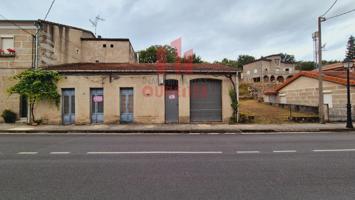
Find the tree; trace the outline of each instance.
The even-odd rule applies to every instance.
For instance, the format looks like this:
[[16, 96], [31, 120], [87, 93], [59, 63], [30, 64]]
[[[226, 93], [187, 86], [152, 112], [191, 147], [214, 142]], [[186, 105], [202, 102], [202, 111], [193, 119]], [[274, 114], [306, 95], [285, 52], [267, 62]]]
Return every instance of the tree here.
[[305, 71], [310, 71], [315, 69], [316, 67], [314, 62], [312, 61], [298, 61], [296, 65], [298, 70]]
[[18, 81], [15, 85], [9, 88], [8, 91], [10, 94], [18, 94], [27, 97], [29, 102], [30, 114], [30, 123], [37, 122], [34, 115], [34, 107], [39, 101], [46, 100], [50, 102], [54, 103], [59, 106], [60, 99], [60, 95], [57, 91], [57, 86], [56, 84], [61, 78], [58, 72], [46, 70], [38, 69], [30, 69], [14, 76], [13, 78]]
[[237, 69], [242, 70], [244, 65], [248, 64], [256, 60], [255, 59], [253, 56], [247, 55], [239, 55], [238, 60], [230, 60], [226, 58], [222, 59], [222, 61], [215, 61], [215, 63], [218, 63], [226, 65], [232, 67], [239, 68]]
[[237, 62], [238, 62], [238, 67], [239, 69], [243, 69], [243, 66], [252, 62], [255, 61], [255, 57], [248, 55], [239, 55]]
[[151, 46], [146, 49], [139, 52], [139, 62], [142, 63], [154, 63], [158, 62], [163, 63], [175, 63], [177, 59], [177, 50], [174, 48], [170, 46], [166, 45], [163, 46], [159, 45], [154, 45], [152, 46]]
[[291, 55], [284, 53], [282, 54], [281, 55], [281, 59], [283, 63], [295, 63], [295, 59], [294, 55]]
[[346, 58], [349, 59], [355, 59], [355, 38], [352, 36], [351, 35], [348, 41], [347, 47]]
[[181, 58], [181, 63], [204, 63], [204, 61], [200, 58], [202, 57], [195, 55], [197, 54], [193, 54], [193, 55], [186, 58]]
[[239, 64], [238, 66], [238, 61], [234, 60], [230, 60], [226, 58], [224, 58], [220, 63], [228, 66], [238, 68]]
[[[305, 71], [310, 71], [316, 69], [317, 67], [316, 63], [313, 61], [300, 61], [296, 62], [296, 67], [298, 70]], [[327, 65], [337, 63], [341, 62], [336, 60], [331, 60], [329, 61], [323, 60], [322, 63], [322, 65]]]
[[177, 50], [174, 48], [168, 45], [163, 45], [165, 46], [159, 45], [155, 45], [151, 46], [146, 49], [139, 52], [139, 62], [142, 63], [178, 63], [176, 62], [185, 63], [204, 63], [200, 56], [198, 56], [195, 54], [185, 58], [182, 58], [178, 57]]

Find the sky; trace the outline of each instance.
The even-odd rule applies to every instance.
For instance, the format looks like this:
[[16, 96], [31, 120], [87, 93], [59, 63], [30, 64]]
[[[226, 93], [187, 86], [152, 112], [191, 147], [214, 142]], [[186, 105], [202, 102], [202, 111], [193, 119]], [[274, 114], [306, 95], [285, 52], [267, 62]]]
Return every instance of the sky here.
[[[47, 20], [95, 31], [89, 21], [99, 15], [106, 20], [99, 23], [97, 33], [103, 37], [116, 38], [129, 38], [135, 50], [139, 51], [155, 44], [169, 44], [176, 39], [182, 38], [182, 51], [192, 50], [204, 60], [209, 62], [218, 61], [224, 58], [237, 59], [239, 55], [249, 54], [257, 58], [277, 53], [286, 53], [295, 55], [296, 60], [313, 60], [313, 47], [312, 34], [317, 28], [317, 17], [323, 14], [332, 4], [335, 0], [300, 0], [294, 1], [284, 0], [151, 0], [56, 0]], [[327, 60], [343, 60], [345, 55], [347, 41], [350, 35], [355, 35], [355, 12], [327, 21], [322, 24], [324, 49], [323, 58]], [[0, 0], [0, 14], [9, 19], [43, 19], [52, 0]], [[329, 17], [355, 8], [355, 0], [338, 0], [337, 4], [325, 17]]]

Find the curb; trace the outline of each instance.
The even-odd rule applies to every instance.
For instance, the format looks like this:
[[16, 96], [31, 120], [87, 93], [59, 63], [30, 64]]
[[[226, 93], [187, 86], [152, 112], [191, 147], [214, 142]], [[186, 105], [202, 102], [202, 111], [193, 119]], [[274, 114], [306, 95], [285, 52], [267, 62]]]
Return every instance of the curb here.
[[355, 129], [350, 129], [343, 128], [339, 129], [295, 129], [291, 130], [281, 129], [239, 129], [235, 130], [229, 129], [203, 129], [181, 130], [156, 130], [148, 129], [126, 130], [110, 130], [106, 129], [102, 130], [81, 130], [77, 129], [71, 130], [0, 130], [0, 135], [23, 134], [47, 134], [51, 135], [60, 134], [65, 134], [86, 135], [90, 134], [94, 135], [107, 134], [131, 134], [138, 135], [142, 134], [163, 135], [193, 134], [197, 135], [210, 134], [237, 134], [241, 135], [252, 134], [286, 134], [307, 133], [307, 132], [311, 133], [315, 133], [334, 132], [332, 133], [340, 132], [344, 133], [349, 132], [354, 132]]

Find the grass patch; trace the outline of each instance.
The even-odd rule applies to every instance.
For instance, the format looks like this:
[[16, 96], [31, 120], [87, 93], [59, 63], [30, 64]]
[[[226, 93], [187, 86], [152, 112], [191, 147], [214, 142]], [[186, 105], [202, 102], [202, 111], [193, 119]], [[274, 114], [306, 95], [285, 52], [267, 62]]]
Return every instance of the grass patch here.
[[[290, 116], [290, 112], [289, 109], [268, 105], [264, 103], [257, 102], [256, 100], [240, 100], [240, 104], [239, 108], [241, 113], [244, 113], [248, 115], [255, 116], [254, 122], [260, 124], [275, 124], [290, 123], [294, 123], [288, 121], [288, 117]], [[292, 116], [297, 117], [312, 117], [316, 116], [315, 114], [300, 112], [296, 112], [292, 111]]]

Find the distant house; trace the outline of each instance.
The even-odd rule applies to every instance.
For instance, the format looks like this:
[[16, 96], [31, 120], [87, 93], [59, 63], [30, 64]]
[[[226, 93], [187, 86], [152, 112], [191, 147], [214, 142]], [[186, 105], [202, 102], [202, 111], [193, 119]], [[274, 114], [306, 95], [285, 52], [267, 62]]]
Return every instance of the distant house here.
[[[272, 90], [268, 90], [264, 91], [264, 100], [265, 102], [282, 104], [310, 106], [318, 106], [318, 96], [319, 98], [318, 84], [319, 72], [315, 70], [313, 71], [303, 71], [297, 74]], [[324, 103], [328, 109], [327, 113], [330, 121], [342, 121], [346, 119], [346, 73], [341, 62], [330, 65], [324, 66], [323, 90], [324, 94]], [[352, 105], [354, 110], [355, 100], [355, 73], [353, 68], [350, 74], [351, 96]]]
[[286, 79], [291, 78], [294, 74], [298, 72], [295, 68], [295, 64], [291, 63], [283, 62], [281, 54], [268, 55], [270, 56], [263, 57], [253, 62], [243, 66], [242, 79], [243, 82], [256, 83], [260, 82], [269, 83], [283, 83]]

